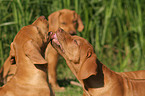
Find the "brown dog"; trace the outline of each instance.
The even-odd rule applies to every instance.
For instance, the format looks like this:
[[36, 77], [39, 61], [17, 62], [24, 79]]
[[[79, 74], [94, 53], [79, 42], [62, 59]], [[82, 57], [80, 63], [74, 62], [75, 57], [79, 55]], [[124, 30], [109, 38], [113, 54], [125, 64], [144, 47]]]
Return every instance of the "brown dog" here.
[[[73, 35], [74, 34], [76, 34], [76, 29], [78, 29], [78, 31], [82, 31], [84, 27], [82, 22], [79, 16], [79, 15], [76, 14], [75, 11], [73, 11], [66, 9], [64, 9], [53, 13], [48, 17], [49, 21], [49, 30], [55, 32], [58, 28], [59, 27], [60, 27], [69, 33]], [[63, 89], [64, 88], [60, 88], [57, 83], [56, 74], [56, 68], [58, 59], [57, 56], [58, 58], [58, 53], [52, 48], [51, 44], [49, 44], [45, 53], [46, 59], [49, 63], [48, 62], [49, 66], [48, 68], [49, 74], [49, 81], [54, 89], [59, 90], [59, 89]], [[9, 56], [3, 65], [2, 69], [1, 70], [1, 75], [2, 75], [0, 79], [0, 81], [4, 82], [5, 83], [9, 80], [10, 80], [13, 75], [14, 73], [15, 75], [15, 72], [16, 68], [15, 63], [13, 59], [10, 60], [9, 58], [10, 58]], [[128, 72], [124, 72], [120, 73], [119, 74], [135, 79], [145, 79], [145, 74], [144, 76], [145, 70], [141, 70], [143, 71]], [[50, 58], [49, 60], [47, 59], [48, 57]], [[77, 25], [78, 23], [78, 27]], [[12, 63], [12, 67], [11, 65]]]
[[85, 39], [78, 36], [72, 36], [69, 34], [60, 29], [51, 37], [53, 38], [52, 42], [52, 46], [64, 57], [67, 63], [67, 64], [82, 85], [84, 90], [87, 94], [89, 96], [145, 96], [145, 79], [143, 80], [139, 79], [134, 80], [121, 75], [109, 69], [97, 59], [97, 57], [93, 50], [94, 50], [91, 44], [86, 40]]
[[[74, 11], [66, 9], [65, 9], [58, 11], [51, 14], [50, 15], [48, 18], [49, 22], [49, 31], [55, 32], [59, 27], [60, 27], [72, 35], [75, 35], [76, 33], [76, 29], [80, 32], [82, 31], [84, 27], [79, 15]], [[48, 70], [49, 72], [48, 73], [49, 81], [51, 84], [54, 90], [60, 90], [58, 91], [65, 89], [62, 87], [61, 89], [58, 85], [56, 75], [56, 70], [58, 58], [58, 54], [56, 50], [50, 45], [52, 44], [49, 44], [46, 50], [45, 55], [47, 57], [45, 57], [48, 62], [48, 67], [49, 65]], [[11, 79], [11, 78], [15, 73], [16, 68], [15, 63], [13, 59], [9, 59], [11, 58], [9, 56], [3, 65], [1, 74], [3, 76], [1, 76], [3, 80], [0, 80], [1, 81], [5, 83], [9, 80]]]
[[45, 50], [45, 49], [47, 45], [50, 40], [50, 35], [48, 39], [48, 35], [52, 34], [52, 32], [50, 33], [48, 33], [48, 26], [47, 21], [44, 16], [41, 16], [31, 25], [26, 26], [21, 29], [17, 34], [14, 39], [14, 40], [11, 44], [10, 57], [11, 61], [13, 59], [15, 59], [17, 67], [15, 75], [12, 77], [10, 81], [6, 83], [3, 87], [0, 88], [0, 96], [47, 96], [45, 95], [50, 96], [54, 94], [52, 93], [54, 92], [50, 91], [50, 87], [48, 86], [47, 79], [46, 69], [47, 63], [43, 57]]
[[[49, 24], [49, 31], [56, 32], [56, 31], [59, 27], [68, 32], [69, 34], [74, 35], [76, 34], [76, 29], [80, 32], [82, 31], [84, 27], [79, 15], [74, 11], [66, 9], [62, 9], [64, 10], [60, 10], [51, 14], [48, 18]], [[60, 88], [57, 82], [57, 77], [56, 70], [58, 58], [58, 54], [56, 50], [50, 45], [52, 44], [49, 44], [46, 50], [45, 57], [48, 62], [48, 72], [49, 82], [52, 86], [53, 89], [57, 91], [60, 91], [64, 89], [63, 87]]]

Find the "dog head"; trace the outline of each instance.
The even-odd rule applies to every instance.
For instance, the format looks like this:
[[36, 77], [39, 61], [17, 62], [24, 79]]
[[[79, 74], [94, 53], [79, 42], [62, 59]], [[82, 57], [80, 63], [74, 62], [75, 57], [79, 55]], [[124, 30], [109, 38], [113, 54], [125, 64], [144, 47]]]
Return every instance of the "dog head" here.
[[61, 10], [53, 13], [49, 16], [48, 17], [49, 27], [49, 31], [51, 31], [55, 32], [59, 27], [63, 29], [65, 31], [71, 34], [71, 35], [75, 35], [76, 33], [76, 29], [80, 32], [83, 30], [84, 26], [80, 17], [76, 12], [68, 9], [63, 9]]
[[[14, 53], [17, 53], [22, 56], [20, 56], [16, 55], [15, 58], [19, 57], [17, 58], [22, 59], [23, 59], [24, 55], [28, 57], [34, 65], [35, 64], [47, 64], [47, 62], [43, 57], [45, 50], [47, 46], [50, 41], [50, 37], [52, 34], [52, 32], [48, 32], [48, 22], [45, 18], [44, 16], [41, 16], [35, 20], [32, 24], [24, 27], [19, 31], [14, 40], [14, 42], [13, 47], [14, 45], [16, 52]], [[24, 53], [23, 57], [21, 54], [23, 54]], [[16, 58], [16, 63], [17, 63], [17, 59]]]
[[44, 16], [41, 16], [33, 22], [32, 25], [37, 27], [39, 30], [40, 32], [41, 30], [44, 34], [45, 31], [45, 34], [48, 30], [48, 22], [45, 18]]
[[[35, 41], [37, 40], [44, 43], [43, 44], [43, 45], [46, 44], [46, 45], [48, 44], [50, 40], [50, 36], [52, 35], [52, 32], [48, 32], [48, 22], [45, 18], [44, 16], [40, 16], [39, 18], [34, 21], [31, 25], [25, 26], [19, 31], [15, 37], [14, 41], [11, 44], [10, 48], [10, 52], [9, 56], [5, 62], [2, 69], [0, 71], [3, 71], [3, 78], [7, 78], [8, 73], [10, 70], [11, 65], [14, 64], [18, 64], [17, 59], [19, 59], [19, 61], [23, 61], [21, 57], [23, 56], [21, 55], [24, 55], [28, 57], [34, 65], [35, 64], [45, 64], [47, 63], [41, 55], [40, 51], [36, 49], [41, 49], [38, 47], [40, 47], [38, 43]], [[23, 52], [24, 50], [24, 54], [21, 54], [20, 52]], [[20, 55], [19, 57], [18, 54], [19, 53], [20, 53]], [[45, 48], [40, 48], [43, 49], [45, 50]], [[27, 42], [25, 41], [28, 40]], [[42, 40], [43, 37], [43, 41]], [[19, 51], [18, 49], [19, 47]], [[32, 42], [33, 41], [35, 42]], [[14, 73], [15, 75], [15, 72]]]
[[97, 67], [96, 60], [97, 58], [93, 50], [93, 47], [92, 46], [88, 41], [81, 37], [77, 36], [72, 36], [69, 34], [65, 32], [61, 29], [60, 29], [51, 37], [53, 38], [52, 42], [52, 46], [58, 51], [58, 53], [64, 57], [68, 65], [72, 71], [76, 71], [72, 73], [75, 73], [78, 77], [80, 79], [85, 79], [91, 76], [92, 75], [96, 75], [97, 71]]

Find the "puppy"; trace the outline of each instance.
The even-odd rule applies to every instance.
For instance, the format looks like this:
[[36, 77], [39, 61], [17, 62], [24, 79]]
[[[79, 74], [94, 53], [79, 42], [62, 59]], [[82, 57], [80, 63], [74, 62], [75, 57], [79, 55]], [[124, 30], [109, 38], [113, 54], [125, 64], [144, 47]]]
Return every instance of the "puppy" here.
[[[56, 31], [59, 27], [66, 31], [67, 32], [72, 35], [76, 35], [77, 32], [76, 31], [77, 29], [80, 33], [83, 30], [84, 26], [80, 17], [76, 12], [68, 9], [63, 9], [58, 11], [57, 11], [53, 13], [48, 16], [49, 27], [49, 31], [51, 31], [55, 33]], [[48, 72], [49, 82], [54, 90], [59, 91], [63, 91], [64, 89], [63, 87], [59, 87], [58, 83], [57, 82], [57, 76], [56, 71], [58, 59], [58, 55], [59, 56], [57, 52], [51, 45], [50, 43], [47, 47], [45, 54], [46, 57], [45, 58], [48, 62]]]

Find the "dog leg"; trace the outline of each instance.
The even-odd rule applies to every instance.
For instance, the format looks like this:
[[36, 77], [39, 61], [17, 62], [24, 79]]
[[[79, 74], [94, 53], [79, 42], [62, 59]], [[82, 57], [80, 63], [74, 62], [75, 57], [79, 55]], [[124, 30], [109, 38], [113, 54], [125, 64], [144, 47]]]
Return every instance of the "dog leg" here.
[[53, 90], [58, 91], [64, 91], [64, 87], [59, 87], [58, 83], [57, 82], [57, 75], [56, 71], [58, 59], [58, 55], [59, 55], [55, 49], [50, 45], [48, 45], [49, 51], [50, 52], [46, 52], [47, 57], [46, 58], [48, 62], [48, 74], [49, 82], [51, 85]]

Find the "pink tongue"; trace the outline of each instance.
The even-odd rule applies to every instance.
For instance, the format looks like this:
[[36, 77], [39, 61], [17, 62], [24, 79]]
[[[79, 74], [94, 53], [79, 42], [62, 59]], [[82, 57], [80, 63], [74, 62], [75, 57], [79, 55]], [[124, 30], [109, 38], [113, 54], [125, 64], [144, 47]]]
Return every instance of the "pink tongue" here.
[[50, 37], [53, 39], [57, 39], [57, 38], [56, 34], [54, 34]]
[[57, 39], [53, 39], [53, 43], [54, 41], [57, 45], [61, 45], [60, 44]]
[[54, 42], [58, 45], [59, 45], [62, 51], [64, 52], [64, 51], [62, 47], [57, 38], [57, 35], [55, 34], [51, 37], [53, 38], [53, 42]]
[[55, 34], [53, 35], [51, 36], [53, 37], [51, 37], [56, 44], [59, 45], [61, 44], [58, 42], [57, 35]]

